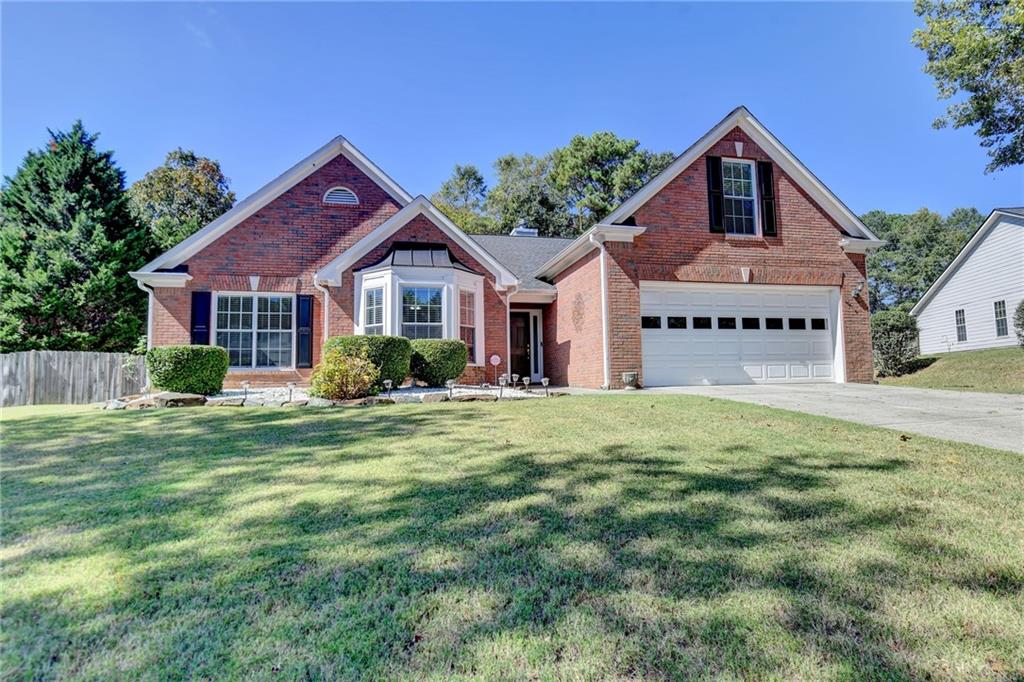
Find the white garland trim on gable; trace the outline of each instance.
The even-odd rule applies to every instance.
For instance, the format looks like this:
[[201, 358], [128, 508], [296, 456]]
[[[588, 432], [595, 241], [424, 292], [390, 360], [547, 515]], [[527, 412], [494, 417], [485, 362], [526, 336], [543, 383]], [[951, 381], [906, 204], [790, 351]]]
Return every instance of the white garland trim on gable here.
[[453, 268], [394, 266], [386, 269], [355, 273], [355, 304], [354, 334], [365, 335], [366, 317], [366, 291], [379, 288], [383, 289], [383, 334], [402, 336], [402, 288], [421, 287], [441, 288], [442, 292], [442, 339], [460, 339], [460, 290], [474, 293], [475, 315], [474, 325], [475, 341], [475, 357], [469, 357], [469, 365], [483, 365], [485, 360], [484, 305], [484, 276]]

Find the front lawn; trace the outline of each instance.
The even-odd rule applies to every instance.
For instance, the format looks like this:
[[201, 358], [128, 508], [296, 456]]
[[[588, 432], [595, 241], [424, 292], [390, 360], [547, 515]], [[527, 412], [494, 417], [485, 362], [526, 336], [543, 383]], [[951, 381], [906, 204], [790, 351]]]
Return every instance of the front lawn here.
[[882, 384], [922, 388], [1003, 393], [1024, 394], [1024, 350], [1016, 347], [954, 352], [926, 358], [934, 361], [915, 372], [898, 377], [880, 378]]
[[694, 677], [1017, 679], [1024, 672], [1024, 465], [1018, 455], [721, 400], [640, 394], [628, 397], [318, 409], [204, 408], [124, 413], [11, 410], [4, 413], [0, 662], [5, 678], [172, 679], [498, 678], [663, 679]]

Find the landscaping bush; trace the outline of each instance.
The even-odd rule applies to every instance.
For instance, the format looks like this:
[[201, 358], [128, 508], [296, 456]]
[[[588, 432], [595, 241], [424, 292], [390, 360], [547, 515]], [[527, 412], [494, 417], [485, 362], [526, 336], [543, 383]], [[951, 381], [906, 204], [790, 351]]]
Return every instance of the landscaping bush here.
[[409, 339], [395, 336], [340, 336], [329, 338], [324, 347], [325, 352], [337, 348], [349, 355], [360, 355], [368, 359], [379, 369], [378, 388], [383, 388], [383, 380], [390, 379], [398, 388], [410, 373], [412, 349]]
[[153, 347], [146, 354], [146, 364], [150, 383], [153, 387], [169, 391], [207, 395], [215, 394], [221, 391], [229, 365], [229, 356], [225, 349], [218, 346], [196, 345], [180, 345]]
[[378, 367], [364, 354], [350, 353], [341, 348], [335, 347], [326, 351], [322, 360], [312, 372], [310, 393], [316, 396], [333, 400], [342, 400], [366, 397], [375, 393], [375, 386], [380, 374]]
[[412, 341], [412, 365], [411, 370], [414, 377], [430, 386], [437, 387], [444, 386], [446, 381], [450, 379], [457, 379], [465, 369], [468, 359], [468, 350], [466, 344], [460, 340], [418, 339]]
[[1014, 328], [1018, 341], [1018, 345], [1022, 348], [1024, 348], [1024, 299], [1017, 306], [1014, 317]]
[[915, 360], [918, 354], [918, 331], [916, 319], [907, 312], [900, 310], [887, 310], [872, 314], [870, 321], [874, 361], [878, 376], [882, 377], [903, 375], [915, 368]]

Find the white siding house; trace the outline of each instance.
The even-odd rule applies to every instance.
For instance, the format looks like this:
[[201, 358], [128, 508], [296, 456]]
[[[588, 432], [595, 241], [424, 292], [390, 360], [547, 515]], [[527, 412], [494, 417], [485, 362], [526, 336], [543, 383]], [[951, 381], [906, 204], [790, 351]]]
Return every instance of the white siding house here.
[[920, 332], [920, 352], [928, 354], [1016, 345], [1017, 341], [1013, 329], [1014, 312], [1024, 296], [1024, 208], [995, 209], [957, 256], [911, 311], [917, 319]]

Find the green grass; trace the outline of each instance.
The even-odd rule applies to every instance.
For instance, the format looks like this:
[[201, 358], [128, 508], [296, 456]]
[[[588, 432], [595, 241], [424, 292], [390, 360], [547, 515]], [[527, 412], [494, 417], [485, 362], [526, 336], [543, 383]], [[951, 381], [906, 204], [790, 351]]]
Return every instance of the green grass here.
[[934, 361], [918, 371], [898, 377], [881, 378], [880, 382], [887, 385], [967, 391], [1024, 394], [1024, 350], [1014, 347], [1006, 348], [955, 352], [927, 358]]
[[324, 410], [210, 408], [136, 412], [10, 410], [4, 413], [0, 662], [6, 678], [147, 679], [563, 678], [576, 679], [780, 678], [791, 679], [1020, 679], [1024, 671], [1024, 465], [1017, 455], [744, 404], [687, 396], [634, 396], [486, 404], [405, 405]]

